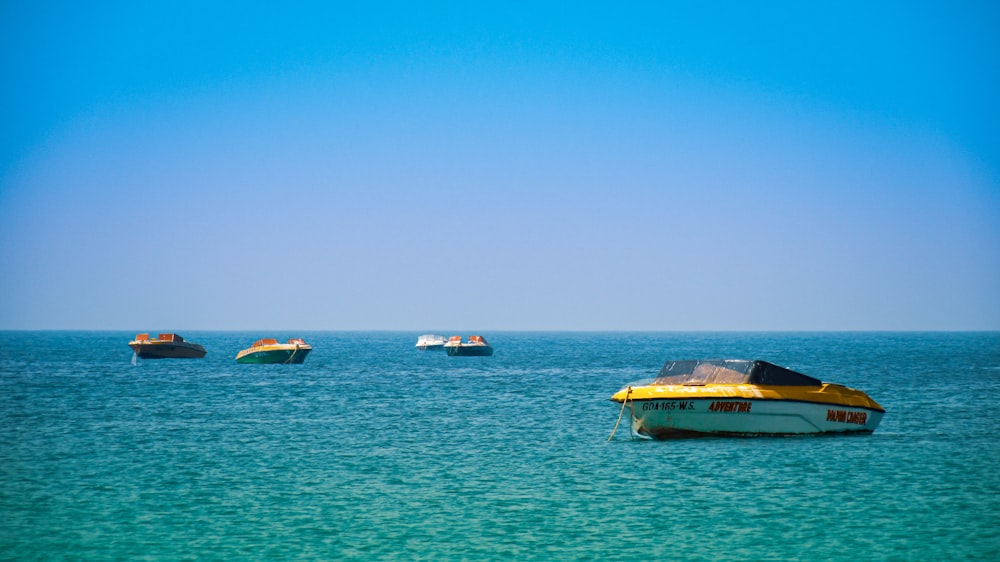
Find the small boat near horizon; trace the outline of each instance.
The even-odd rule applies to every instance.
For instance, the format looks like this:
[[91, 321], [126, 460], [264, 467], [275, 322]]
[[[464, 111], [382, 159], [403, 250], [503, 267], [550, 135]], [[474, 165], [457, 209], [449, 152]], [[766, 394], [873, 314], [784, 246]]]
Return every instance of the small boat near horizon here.
[[443, 350], [444, 346], [448, 339], [448, 338], [442, 335], [428, 334], [419, 336], [415, 347], [420, 350]]
[[139, 333], [128, 345], [133, 350], [134, 355], [142, 359], [187, 358], [203, 358], [206, 354], [206, 350], [201, 345], [185, 341], [179, 334], [171, 333], [161, 333], [156, 337], [152, 339], [148, 333]]
[[474, 335], [469, 337], [467, 341], [463, 342], [460, 336], [454, 336], [450, 337], [443, 347], [449, 356], [491, 356], [494, 350], [486, 341], [482, 336]]
[[263, 338], [254, 342], [250, 347], [240, 351], [236, 357], [236, 362], [246, 364], [301, 364], [313, 348], [301, 338], [289, 338], [286, 343], [280, 343], [274, 338]]
[[668, 361], [654, 380], [631, 383], [614, 394], [611, 400], [622, 404], [622, 411], [629, 408], [631, 429], [637, 434], [655, 439], [704, 436], [780, 436], [814, 434], [873, 433], [886, 411], [865, 393], [839, 384], [827, 383], [801, 373], [760, 360], [708, 360]]

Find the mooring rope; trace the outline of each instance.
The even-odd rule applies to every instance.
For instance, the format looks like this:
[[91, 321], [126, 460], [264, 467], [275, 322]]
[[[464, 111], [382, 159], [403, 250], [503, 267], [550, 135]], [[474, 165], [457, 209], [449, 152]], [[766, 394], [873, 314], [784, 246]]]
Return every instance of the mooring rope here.
[[623, 415], [624, 410], [628, 402], [631, 390], [629, 385], [626, 389], [626, 395], [623, 401], [621, 410], [618, 419], [612, 432], [607, 441], [611, 441], [615, 434], [618, 428]]
[[286, 359], [284, 363], [287, 364], [291, 364], [295, 356], [298, 352], [300, 347], [296, 344], [292, 354]]

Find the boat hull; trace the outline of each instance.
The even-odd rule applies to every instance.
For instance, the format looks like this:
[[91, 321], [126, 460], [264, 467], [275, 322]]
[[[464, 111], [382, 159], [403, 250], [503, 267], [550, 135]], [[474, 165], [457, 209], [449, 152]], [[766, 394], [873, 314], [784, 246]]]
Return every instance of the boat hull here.
[[463, 345], [459, 346], [443, 346], [449, 356], [493, 356], [493, 348], [489, 346], [479, 345]]
[[128, 345], [140, 359], [189, 358], [202, 358], [206, 355], [206, 351], [201, 345], [185, 342], [133, 342]]
[[443, 336], [427, 334], [419, 337], [416, 346], [417, 349], [423, 351], [439, 351], [444, 349], [444, 346], [448, 339]]
[[703, 436], [780, 436], [817, 434], [872, 433], [883, 418], [884, 411], [850, 405], [775, 399], [719, 398], [703, 398], [649, 399], [629, 401], [632, 428], [637, 434], [656, 439]]
[[255, 351], [250, 353], [242, 354], [236, 358], [236, 363], [251, 364], [302, 364], [312, 349], [300, 348], [297, 349], [279, 349]]

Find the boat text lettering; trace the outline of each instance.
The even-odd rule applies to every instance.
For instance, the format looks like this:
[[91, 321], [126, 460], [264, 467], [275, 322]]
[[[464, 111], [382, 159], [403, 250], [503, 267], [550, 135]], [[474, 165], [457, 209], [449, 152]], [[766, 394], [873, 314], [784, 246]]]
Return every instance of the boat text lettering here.
[[674, 411], [672, 410], [684, 411], [695, 410], [693, 402], [685, 401], [654, 401], [652, 402], [644, 402], [642, 405], [642, 410], [646, 411], [651, 410], [663, 410]]
[[751, 410], [751, 402], [739, 402], [715, 401], [709, 406], [708, 410], [712, 412], [735, 413], [749, 413]]
[[840, 410], [828, 410], [827, 415], [827, 421], [865, 425], [867, 421], [867, 412], [855, 412]]

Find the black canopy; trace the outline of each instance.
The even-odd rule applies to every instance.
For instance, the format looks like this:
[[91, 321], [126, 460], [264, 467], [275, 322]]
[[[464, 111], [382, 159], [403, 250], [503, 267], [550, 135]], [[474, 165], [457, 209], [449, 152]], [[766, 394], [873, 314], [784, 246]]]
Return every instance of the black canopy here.
[[712, 360], [698, 360], [668, 361], [661, 370], [653, 384], [666, 385], [742, 384], [789, 386], [822, 386], [821, 380], [760, 360], [714, 359]]

